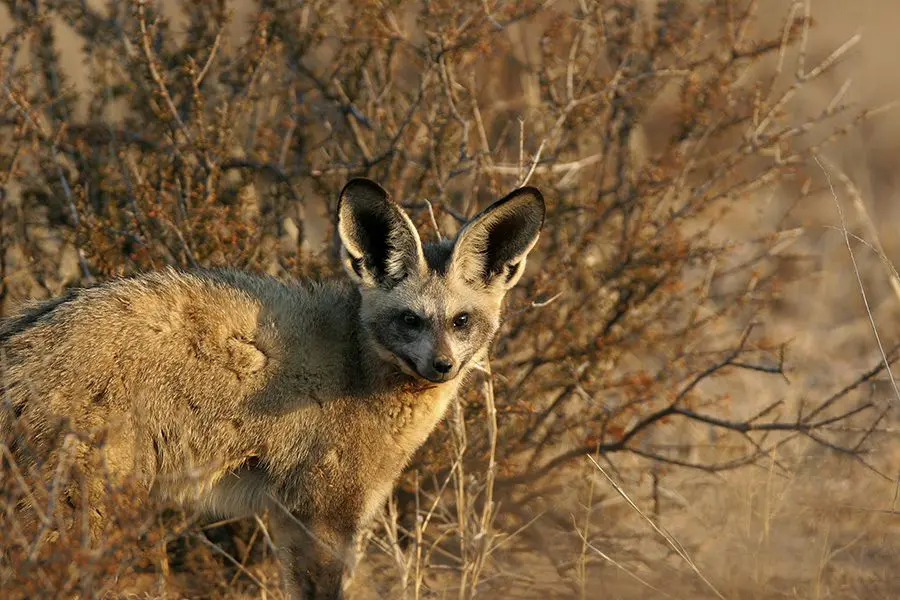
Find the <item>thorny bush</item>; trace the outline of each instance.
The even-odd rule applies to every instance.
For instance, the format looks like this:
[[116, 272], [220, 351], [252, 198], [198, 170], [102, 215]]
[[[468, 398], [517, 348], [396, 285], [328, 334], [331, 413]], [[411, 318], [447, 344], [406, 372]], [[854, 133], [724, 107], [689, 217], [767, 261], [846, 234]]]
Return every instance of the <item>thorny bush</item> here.
[[[790, 415], [775, 401], [752, 414], [734, 405], [718, 383], [736, 375], [784, 376], [786, 345], [767, 331], [764, 312], [778, 300], [779, 284], [801, 258], [777, 249], [789, 210], [745, 240], [725, 240], [714, 234], [722, 220], [751, 209], [769, 189], [793, 190], [798, 202], [811, 192], [811, 157], [871, 113], [852, 110], [837, 97], [810, 120], [797, 121], [789, 108], [797, 90], [835, 67], [848, 47], [842, 47], [818, 65], [806, 65], [804, 45], [812, 22], [801, 6], [786, 9], [783, 29], [770, 39], [753, 39], [755, 1], [637, 2], [590, 0], [569, 3], [375, 0], [356, 3], [198, 0], [167, 12], [147, 1], [90, 3], [68, 0], [40, 3], [6, 0], [9, 28], [0, 46], [0, 186], [0, 308], [8, 312], [23, 299], [163, 265], [228, 265], [286, 276], [326, 276], [336, 272], [332, 217], [339, 187], [351, 176], [365, 175], [382, 183], [427, 232], [447, 236], [486, 203], [525, 181], [541, 188], [549, 202], [546, 228], [522, 284], [512, 296], [493, 360], [416, 458], [372, 541], [398, 565], [403, 589], [435, 586], [423, 566], [451, 554], [461, 596], [508, 582], [491, 570], [496, 543], [528, 521], [577, 457], [631, 452], [652, 464], [718, 470], [755, 462], [797, 435], [855, 453], [865, 439], [832, 441], [825, 427], [845, 418], [876, 420], [879, 414], [853, 391], [880, 371], [878, 364], [843, 390]], [[77, 539], [60, 555], [61, 541], [24, 545], [0, 533], [17, 572], [26, 564], [63, 577], [58, 585], [98, 592], [111, 575], [108, 561], [78, 584], [51, 557], [79, 564]], [[721, 449], [708, 452], [667, 442], [666, 431], [701, 425]], [[84, 59], [78, 74], [61, 67], [60, 27], [75, 34]], [[13, 488], [16, 467], [4, 461], [3, 487], [14, 496]], [[497, 507], [500, 493], [514, 499], [515, 510]], [[143, 525], [131, 537], [147, 539]]]

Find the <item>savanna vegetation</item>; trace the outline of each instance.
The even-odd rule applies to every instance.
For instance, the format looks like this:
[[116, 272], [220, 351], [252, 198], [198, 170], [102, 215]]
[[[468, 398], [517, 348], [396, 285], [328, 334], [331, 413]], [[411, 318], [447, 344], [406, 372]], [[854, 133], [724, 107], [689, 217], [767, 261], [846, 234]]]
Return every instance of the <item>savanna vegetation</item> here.
[[[369, 1], [198, 0], [184, 3], [4, 0], [0, 46], [0, 311], [6, 315], [25, 300], [160, 266], [234, 266], [289, 277], [340, 277], [333, 217], [339, 189], [350, 176], [367, 176], [381, 183], [429, 235], [448, 237], [479, 208], [525, 182], [540, 188], [548, 202], [547, 223], [522, 283], [513, 291], [493, 354], [408, 469], [377, 525], [360, 542], [360, 559], [349, 585], [350, 598], [656, 598], [889, 598], [899, 593], [900, 522], [898, 516], [897, 389], [890, 371], [900, 339], [891, 331], [900, 285], [863, 196], [833, 150], [890, 117], [890, 106], [852, 102], [840, 70], [853, 56], [859, 37], [840, 39], [826, 51], [811, 50], [818, 23], [810, 3], [762, 3], [755, 0]], [[61, 530], [71, 508], [57, 498], [58, 481], [79, 475], [61, 467], [51, 482], [19, 469], [0, 439], [0, 586], [4, 598], [97, 597], [282, 597], [266, 517], [224, 523], [140, 500], [143, 490], [117, 489], [111, 536], [94, 548], [80, 529]], [[830, 299], [816, 284], [836, 277], [847, 328], [810, 340], [803, 319]], [[38, 532], [21, 528], [14, 509], [28, 495], [41, 507]], [[826, 235], [837, 251], [820, 253]]]

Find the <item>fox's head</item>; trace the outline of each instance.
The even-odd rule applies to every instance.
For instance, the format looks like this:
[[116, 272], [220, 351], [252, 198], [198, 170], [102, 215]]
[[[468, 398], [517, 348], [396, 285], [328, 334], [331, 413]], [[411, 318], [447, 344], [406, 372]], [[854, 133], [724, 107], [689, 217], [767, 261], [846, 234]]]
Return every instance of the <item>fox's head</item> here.
[[545, 206], [541, 193], [533, 187], [520, 188], [494, 203], [463, 226], [455, 239], [423, 245], [411, 220], [378, 184], [366, 179], [353, 179], [342, 189], [338, 207], [338, 230], [342, 245], [342, 260], [345, 270], [361, 289], [361, 321], [381, 357], [395, 364], [408, 375], [434, 383], [453, 381], [487, 347], [499, 326], [502, 300], [523, 274], [527, 255], [536, 243], [544, 220]]

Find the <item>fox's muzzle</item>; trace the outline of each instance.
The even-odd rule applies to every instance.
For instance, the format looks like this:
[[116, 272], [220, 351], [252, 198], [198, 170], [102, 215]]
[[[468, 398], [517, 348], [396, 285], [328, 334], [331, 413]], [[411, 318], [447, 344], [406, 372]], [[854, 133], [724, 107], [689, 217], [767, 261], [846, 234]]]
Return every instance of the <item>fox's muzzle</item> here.
[[439, 356], [428, 359], [416, 360], [408, 356], [398, 355], [409, 371], [421, 378], [433, 383], [442, 383], [447, 382], [455, 378], [460, 373], [460, 364], [449, 357]]
[[426, 369], [417, 369], [420, 375], [435, 383], [439, 383], [448, 381], [454, 378], [459, 372], [458, 364], [449, 357], [441, 356], [437, 356], [431, 362]]

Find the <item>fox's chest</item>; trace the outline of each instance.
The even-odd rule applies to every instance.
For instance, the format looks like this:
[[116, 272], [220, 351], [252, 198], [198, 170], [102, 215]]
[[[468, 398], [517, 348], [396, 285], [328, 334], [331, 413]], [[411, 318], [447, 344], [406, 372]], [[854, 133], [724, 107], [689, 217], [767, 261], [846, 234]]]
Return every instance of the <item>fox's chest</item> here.
[[375, 399], [356, 406], [357, 410], [348, 410], [347, 406], [338, 407], [340, 414], [324, 415], [328, 425], [319, 429], [328, 433], [316, 444], [319, 450], [313, 453], [307, 469], [310, 476], [318, 481], [318, 489], [332, 490], [331, 497], [351, 495], [360, 499], [362, 514], [367, 515], [383, 502], [393, 485], [412, 455], [426, 440], [440, 421], [455, 393], [455, 389], [430, 389], [424, 393]]
[[363, 402], [357, 400], [336, 405], [332, 411], [328, 405], [324, 406], [322, 423], [316, 429], [323, 433], [318, 445], [323, 449], [316, 466], [326, 473], [337, 472], [363, 465], [370, 479], [380, 479], [385, 473], [391, 476], [400, 471], [418, 447], [423, 444], [443, 417], [457, 390], [453, 389], [431, 389], [419, 394], [399, 394], [386, 397], [374, 397]]
[[444, 416], [450, 403], [456, 397], [457, 385], [452, 382], [442, 386], [436, 387], [417, 394], [399, 395], [385, 404], [384, 411], [385, 431], [389, 433], [391, 443], [399, 449], [404, 465], [414, 451], [423, 444]]

